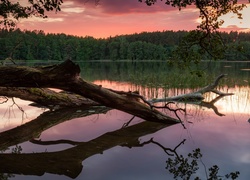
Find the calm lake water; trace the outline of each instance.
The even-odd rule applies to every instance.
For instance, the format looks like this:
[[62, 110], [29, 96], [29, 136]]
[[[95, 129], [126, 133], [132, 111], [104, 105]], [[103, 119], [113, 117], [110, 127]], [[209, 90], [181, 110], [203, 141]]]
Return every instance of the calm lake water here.
[[[82, 78], [105, 87], [125, 91], [133, 91], [137, 90], [148, 99], [159, 98], [177, 95], [194, 91], [210, 83], [219, 75], [223, 73], [229, 74], [220, 83], [217, 89], [221, 91], [235, 93], [231, 96], [226, 96], [213, 103], [193, 104], [186, 104], [178, 103], [171, 108], [186, 108], [186, 113], [178, 112], [179, 117], [184, 121], [185, 130], [181, 124], [168, 126], [155, 123], [151, 124], [139, 118], [134, 118], [127, 128], [121, 128], [134, 116], [117, 110], [104, 108], [83, 110], [77, 109], [67, 112], [50, 112], [46, 109], [29, 106], [29, 102], [15, 99], [16, 103], [25, 111], [24, 115], [11, 100], [0, 105], [0, 110], [2, 118], [0, 128], [1, 133], [29, 122], [34, 119], [37, 121], [51, 118], [54, 122], [43, 126], [35, 138], [39, 141], [19, 140], [17, 145], [10, 143], [9, 148], [0, 154], [0, 159], [4, 158], [4, 164], [0, 169], [1, 177], [7, 177], [11, 179], [25, 180], [30, 179], [47, 179], [64, 180], [68, 179], [101, 180], [128, 180], [160, 180], [173, 179], [173, 175], [166, 168], [168, 158], [175, 158], [169, 149], [174, 149], [177, 154], [185, 157], [195, 149], [200, 147], [202, 158], [198, 159], [199, 169], [193, 177], [198, 176], [202, 179], [206, 179], [206, 170], [216, 164], [219, 168], [219, 175], [224, 175], [231, 172], [240, 171], [239, 180], [246, 180], [250, 178], [250, 125], [249, 121], [250, 115], [250, 66], [250, 62], [238, 63], [231, 62], [217, 63], [204, 63], [202, 67], [208, 74], [200, 78], [191, 76], [186, 72], [169, 67], [163, 62], [123, 62], [119, 63], [113, 62], [90, 62], [86, 63], [80, 63], [82, 71]], [[209, 92], [205, 97], [205, 102], [210, 102], [217, 96]], [[1, 155], [7, 155], [15, 150], [19, 152], [12, 159]], [[163, 111], [176, 118], [176, 116], [168, 110]], [[217, 108], [218, 112], [207, 106]]]

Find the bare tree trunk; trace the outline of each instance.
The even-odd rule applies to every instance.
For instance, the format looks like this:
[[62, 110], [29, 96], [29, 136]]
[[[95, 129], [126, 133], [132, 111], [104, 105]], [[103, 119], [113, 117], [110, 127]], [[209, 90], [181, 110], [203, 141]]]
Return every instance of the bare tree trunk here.
[[100, 104], [84, 97], [76, 94], [64, 92], [60, 92], [58, 93], [52, 90], [45, 88], [34, 88], [14, 87], [0, 87], [0, 95], [3, 96], [12, 97], [16, 97], [25, 100], [31, 101], [35, 103], [35, 105], [40, 106], [45, 106], [51, 109], [67, 107], [90, 106], [95, 106], [100, 105]]

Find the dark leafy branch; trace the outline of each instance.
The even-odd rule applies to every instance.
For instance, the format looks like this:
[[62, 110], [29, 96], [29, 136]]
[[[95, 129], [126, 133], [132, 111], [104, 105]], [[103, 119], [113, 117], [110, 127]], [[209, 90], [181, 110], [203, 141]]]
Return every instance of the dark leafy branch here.
[[61, 11], [60, 6], [62, 5], [63, 1], [64, 0], [29, 0], [24, 3], [27, 3], [27, 5], [22, 5], [20, 1], [16, 2], [15, 2], [8, 0], [1, 0], [0, 3], [0, 9], [1, 9], [0, 13], [0, 17], [3, 17], [3, 20], [0, 21], [0, 25], [3, 25], [8, 28], [8, 27], [12, 28], [16, 26], [16, 21], [14, 20], [18, 20], [22, 18], [28, 18], [32, 16], [42, 17], [43, 18], [47, 18], [47, 15], [44, 13], [47, 11]]
[[[227, 49], [224, 43], [222, 38], [218, 32], [219, 28], [224, 24], [224, 20], [220, 19], [223, 15], [230, 13], [236, 14], [239, 19], [243, 19], [241, 11], [246, 8], [246, 4], [241, 4], [236, 0], [226, 0], [222, 1], [214, 0], [209, 0], [205, 1], [201, 0], [178, 0], [180, 1], [172, 0], [164, 0], [165, 4], [170, 6], [176, 7], [180, 10], [187, 7], [192, 5], [196, 7], [200, 12], [199, 17], [201, 21], [196, 30], [191, 31], [187, 36], [182, 39], [179, 45], [174, 52], [174, 58], [175, 62], [177, 61], [178, 66], [184, 68], [190, 65], [190, 62], [199, 63], [203, 54], [207, 53], [210, 59], [218, 59], [222, 58], [225, 53]], [[156, 0], [144, 0], [147, 5], [152, 5], [156, 3]], [[141, 2], [143, 2], [143, 0], [138, 0]]]
[[[226, 0], [222, 1], [214, 0], [205, 0], [207, 1], [201, 0], [162, 0], [160, 1], [164, 1], [166, 5], [169, 5], [173, 7], [177, 7], [180, 11], [188, 6], [194, 5], [200, 12], [199, 18], [201, 19], [201, 23], [197, 28], [203, 31], [206, 31], [208, 34], [212, 32], [217, 30], [224, 22], [224, 21], [219, 19], [221, 16], [231, 12], [237, 15], [239, 17], [238, 18], [242, 19], [242, 14], [240, 13], [242, 9], [246, 7], [246, 5], [244, 4], [239, 4], [237, 0]], [[158, 1], [156, 0], [139, 0], [139, 2], [144, 2], [148, 5], [150, 6], [156, 3]]]

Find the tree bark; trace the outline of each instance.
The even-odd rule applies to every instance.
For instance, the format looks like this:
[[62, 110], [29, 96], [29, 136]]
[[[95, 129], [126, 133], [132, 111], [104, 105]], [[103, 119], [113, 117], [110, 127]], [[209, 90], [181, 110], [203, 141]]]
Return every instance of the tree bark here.
[[34, 102], [32, 105], [41, 107], [42, 106], [48, 107], [50, 109], [56, 109], [65, 107], [94, 106], [100, 105], [100, 104], [96, 102], [79, 95], [71, 93], [63, 92], [64, 91], [60, 92], [59, 93], [49, 89], [45, 88], [34, 88], [14, 87], [0, 87], [0, 94], [1, 96], [14, 97], [20, 98], [20, 99], [29, 101]]
[[97, 85], [84, 81], [80, 76], [80, 70], [79, 66], [75, 64], [72, 61], [68, 60], [58, 65], [42, 67], [33, 68], [29, 67], [25, 67], [13, 66], [15, 67], [1, 66], [0, 69], [0, 86], [5, 87], [27, 87], [50, 88], [56, 88], [75, 93], [92, 100], [103, 105], [123, 111], [149, 121], [159, 122], [173, 124], [179, 123], [179, 120], [173, 118], [166, 115], [155, 109], [153, 109], [148, 105], [137, 100], [137, 98], [133, 98], [125, 94], [120, 94]]

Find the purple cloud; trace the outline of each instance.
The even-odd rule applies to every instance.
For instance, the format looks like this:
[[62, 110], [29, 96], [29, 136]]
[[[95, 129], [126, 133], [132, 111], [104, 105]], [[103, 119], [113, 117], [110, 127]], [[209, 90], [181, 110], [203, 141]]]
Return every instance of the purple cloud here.
[[90, 8], [91, 7], [95, 6], [95, 8], [101, 8], [103, 12], [103, 13], [112, 14], [120, 14], [139, 13], [152, 13], [166, 11], [179, 10], [176, 8], [174, 8], [165, 4], [164, 1], [159, 1], [155, 4], [151, 6], [148, 6], [144, 3], [142, 3], [137, 0], [100, 0], [97, 5], [95, 2], [97, 1], [93, 0], [82, 1], [80, 0], [74, 0], [75, 3], [83, 5]]

